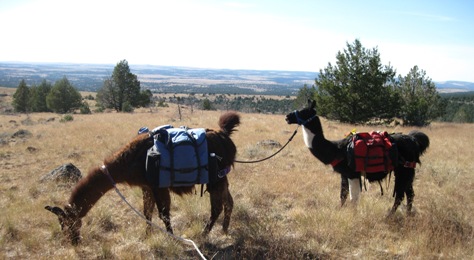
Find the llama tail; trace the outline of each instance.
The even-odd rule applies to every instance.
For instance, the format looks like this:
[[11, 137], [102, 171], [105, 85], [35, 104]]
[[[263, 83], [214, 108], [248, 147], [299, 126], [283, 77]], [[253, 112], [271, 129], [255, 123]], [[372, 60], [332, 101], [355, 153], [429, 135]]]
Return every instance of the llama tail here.
[[220, 129], [228, 135], [230, 136], [237, 129], [235, 129], [240, 123], [240, 115], [237, 113], [232, 111], [224, 114], [219, 118], [219, 122], [218, 122]]
[[419, 150], [421, 156], [425, 151], [426, 151], [430, 144], [430, 141], [428, 136], [422, 132], [414, 130], [414, 131], [409, 132], [408, 135], [414, 137], [419, 147]]

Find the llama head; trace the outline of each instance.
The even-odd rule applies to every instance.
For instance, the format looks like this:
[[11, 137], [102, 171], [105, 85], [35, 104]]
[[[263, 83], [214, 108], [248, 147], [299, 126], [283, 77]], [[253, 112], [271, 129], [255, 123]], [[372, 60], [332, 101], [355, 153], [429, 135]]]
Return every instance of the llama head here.
[[82, 225], [81, 219], [77, 217], [77, 211], [72, 206], [68, 205], [63, 209], [56, 207], [46, 206], [45, 209], [57, 215], [61, 228], [63, 232], [73, 245], [77, 245], [80, 240], [80, 229]]
[[294, 124], [303, 125], [307, 122], [311, 121], [312, 119], [316, 117], [316, 109], [315, 111], [316, 102], [313, 100], [308, 100], [308, 105], [304, 108], [300, 110], [296, 110], [286, 115], [286, 120], [288, 124]]

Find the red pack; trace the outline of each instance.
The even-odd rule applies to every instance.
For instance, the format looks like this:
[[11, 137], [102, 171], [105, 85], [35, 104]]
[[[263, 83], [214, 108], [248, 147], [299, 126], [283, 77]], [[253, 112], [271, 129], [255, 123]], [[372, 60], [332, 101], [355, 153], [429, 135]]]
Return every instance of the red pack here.
[[356, 172], [360, 172], [364, 171], [368, 173], [392, 171], [394, 167], [392, 163], [391, 152], [393, 145], [387, 132], [371, 131], [373, 132], [356, 133], [354, 134], [351, 142], [348, 147], [348, 152], [352, 160], [349, 160]]

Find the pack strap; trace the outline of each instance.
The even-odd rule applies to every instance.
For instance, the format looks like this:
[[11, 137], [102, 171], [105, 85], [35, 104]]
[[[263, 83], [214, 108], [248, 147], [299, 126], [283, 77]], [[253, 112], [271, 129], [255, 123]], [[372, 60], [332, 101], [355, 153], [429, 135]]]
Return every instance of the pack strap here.
[[337, 158], [335, 159], [330, 163], [332, 167], [334, 167], [339, 164], [339, 163], [343, 161], [343, 158]]
[[416, 167], [416, 162], [414, 161], [409, 162], [411, 161], [406, 161], [403, 163], [403, 167], [407, 168], [411, 168], [415, 169]]
[[229, 166], [223, 169], [219, 170], [217, 174], [219, 178], [222, 178], [228, 174], [231, 170], [231, 166]]
[[299, 118], [298, 112], [296, 109], [294, 112], [297, 119], [297, 124], [300, 125], [304, 126], [308, 123], [315, 119], [317, 116], [316, 114], [313, 116], [305, 120], [300, 117]]
[[406, 159], [401, 156], [399, 158], [399, 165], [400, 165], [406, 168], [411, 168], [415, 169], [416, 167], [416, 163], [418, 162], [414, 161], [410, 161], [404, 160]]

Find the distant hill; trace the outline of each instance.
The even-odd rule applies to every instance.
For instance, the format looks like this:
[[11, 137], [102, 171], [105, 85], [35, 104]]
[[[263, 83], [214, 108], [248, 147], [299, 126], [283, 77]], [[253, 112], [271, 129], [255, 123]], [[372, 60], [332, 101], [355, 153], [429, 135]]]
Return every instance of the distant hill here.
[[[158, 92], [167, 93], [205, 93], [230, 94], [295, 95], [305, 83], [310, 86], [314, 84], [314, 79], [318, 76], [318, 72], [291, 71], [210, 69], [148, 65], [137, 65], [129, 64], [132, 73], [136, 74], [141, 83], [142, 87]], [[32, 63], [10, 62], [0, 62], [0, 86], [11, 87], [17, 87], [21, 79], [25, 79], [28, 85], [40, 84], [43, 79], [53, 82], [65, 76], [77, 88], [82, 91], [96, 91], [102, 87], [104, 79], [110, 77], [116, 64], [82, 64], [60, 63]], [[448, 81], [444, 82], [434, 82], [440, 93], [448, 93], [474, 91], [474, 83], [458, 81]]]
[[[149, 65], [135, 65], [129, 64], [131, 72], [137, 75], [143, 87], [165, 93], [179, 93], [258, 94], [293, 95], [305, 84], [312, 85], [318, 74], [314, 72], [255, 70], [203, 69], [199, 68], [177, 67]], [[102, 87], [104, 79], [111, 76], [115, 65], [52, 63], [34, 63], [0, 62], [0, 86], [11, 87], [17, 87], [21, 79], [25, 79], [28, 85], [40, 84], [43, 79], [53, 82], [65, 76], [78, 89], [84, 91], [95, 91]]]
[[440, 93], [450, 93], [463, 92], [467, 92], [474, 91], [474, 84], [473, 82], [453, 81], [446, 81], [444, 82], [435, 82], [437, 88]]

